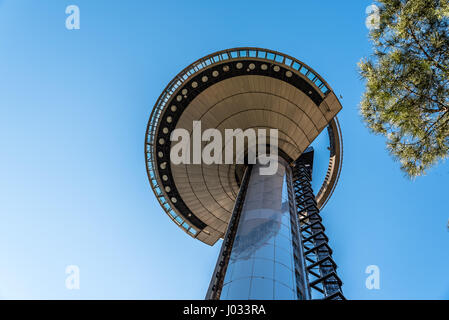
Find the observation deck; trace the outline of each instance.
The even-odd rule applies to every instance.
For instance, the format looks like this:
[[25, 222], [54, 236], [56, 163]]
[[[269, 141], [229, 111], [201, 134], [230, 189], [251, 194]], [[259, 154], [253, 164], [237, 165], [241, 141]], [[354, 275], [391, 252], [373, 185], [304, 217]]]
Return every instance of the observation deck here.
[[[189, 235], [211, 246], [225, 234], [239, 190], [244, 165], [234, 164], [173, 164], [170, 159], [170, 135], [175, 129], [182, 128], [193, 134], [193, 121], [201, 121], [202, 131], [213, 128], [224, 134], [224, 129], [279, 129], [279, 151], [286, 162], [293, 164], [324, 129], [328, 129], [330, 150], [328, 169], [321, 187], [315, 196], [319, 209], [323, 208], [331, 196], [338, 180], [342, 163], [342, 139], [339, 124], [336, 116], [342, 107], [335, 93], [322, 77], [306, 64], [288, 55], [265, 49], [244, 47], [219, 51], [198, 60], [180, 72], [166, 87], [158, 99], [151, 113], [146, 132], [145, 144], [146, 167], [151, 186], [160, 204], [170, 218]], [[203, 148], [208, 142], [202, 142]]]

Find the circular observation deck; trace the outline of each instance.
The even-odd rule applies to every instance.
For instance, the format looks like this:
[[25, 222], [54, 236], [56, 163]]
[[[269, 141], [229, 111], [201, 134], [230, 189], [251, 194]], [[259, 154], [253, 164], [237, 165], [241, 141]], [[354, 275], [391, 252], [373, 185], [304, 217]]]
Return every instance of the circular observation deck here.
[[[217, 129], [224, 135], [224, 129], [278, 129], [278, 140], [279, 154], [290, 161], [296, 160], [324, 129], [328, 129], [330, 155], [327, 173], [320, 189], [315, 195], [319, 208], [323, 208], [331, 196], [339, 177], [342, 161], [342, 137], [336, 114], [343, 108], [331, 88], [314, 70], [291, 56], [265, 49], [255, 48], [236, 48], [217, 52], [196, 61], [180, 72], [167, 86], [158, 99], [151, 113], [146, 132], [145, 143], [146, 168], [151, 187], [164, 210], [175, 223], [191, 236], [211, 245], [224, 236], [239, 189], [242, 165], [230, 164], [173, 164], [170, 160], [170, 135], [174, 129], [185, 129], [192, 135], [194, 121], [201, 121], [202, 131], [212, 128]], [[203, 147], [208, 142], [201, 142]]]

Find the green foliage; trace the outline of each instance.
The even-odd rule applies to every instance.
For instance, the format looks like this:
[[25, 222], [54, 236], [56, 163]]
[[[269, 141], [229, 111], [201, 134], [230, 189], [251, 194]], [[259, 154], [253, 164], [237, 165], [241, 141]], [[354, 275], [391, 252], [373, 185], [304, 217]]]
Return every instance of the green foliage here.
[[373, 56], [359, 62], [360, 74], [366, 81], [366, 88], [360, 107], [362, 116], [366, 124], [373, 132], [385, 135], [388, 149], [393, 156], [401, 162], [401, 168], [410, 178], [424, 174], [427, 169], [449, 155], [449, 0], [380, 0], [380, 27], [369, 32], [374, 46]]

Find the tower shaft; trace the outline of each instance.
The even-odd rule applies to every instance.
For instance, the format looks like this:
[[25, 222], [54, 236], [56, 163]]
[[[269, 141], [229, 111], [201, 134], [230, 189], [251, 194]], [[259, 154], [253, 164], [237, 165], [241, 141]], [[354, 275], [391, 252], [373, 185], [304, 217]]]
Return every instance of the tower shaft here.
[[206, 298], [211, 299], [254, 299], [267, 300], [282, 299], [343, 298], [341, 291], [341, 282], [336, 273], [336, 266], [332, 258], [332, 251], [329, 247], [311, 185], [313, 151], [309, 151], [296, 162], [294, 168], [279, 158], [277, 174], [269, 176], [259, 175], [259, 164], [248, 168], [244, 176], [240, 190]]

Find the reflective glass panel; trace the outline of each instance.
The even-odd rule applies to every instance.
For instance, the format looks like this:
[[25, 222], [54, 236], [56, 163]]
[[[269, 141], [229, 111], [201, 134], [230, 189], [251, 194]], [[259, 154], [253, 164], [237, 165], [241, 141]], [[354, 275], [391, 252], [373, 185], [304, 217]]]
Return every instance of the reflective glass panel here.
[[[281, 159], [276, 174], [268, 176], [259, 174], [259, 165], [254, 165], [251, 174], [242, 211], [225, 278], [221, 299], [295, 299], [296, 285], [294, 270], [292, 234], [291, 227], [291, 214], [295, 209], [290, 207], [291, 201], [288, 190], [287, 174], [290, 169], [287, 163]], [[276, 283], [283, 286], [276, 290]]]

